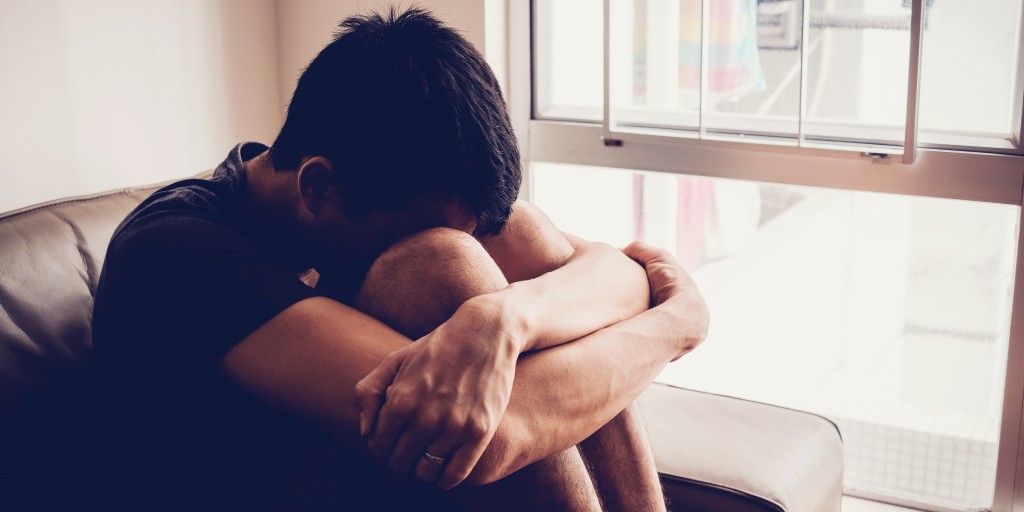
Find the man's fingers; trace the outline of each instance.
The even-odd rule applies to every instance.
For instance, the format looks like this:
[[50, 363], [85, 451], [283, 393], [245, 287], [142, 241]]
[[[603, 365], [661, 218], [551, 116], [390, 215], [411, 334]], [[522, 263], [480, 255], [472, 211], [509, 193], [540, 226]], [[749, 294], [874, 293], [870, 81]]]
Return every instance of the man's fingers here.
[[393, 355], [388, 357], [376, 368], [356, 384], [355, 391], [357, 406], [360, 410], [360, 435], [365, 436], [374, 430], [380, 408], [388, 388], [393, 381], [399, 367], [399, 358]]
[[415, 402], [403, 395], [392, 395], [393, 388], [391, 388], [374, 427], [369, 442], [370, 451], [381, 458], [384, 462], [388, 462], [400, 435], [413, 418]]
[[[417, 478], [423, 482], [432, 483], [436, 482], [450, 462], [449, 460], [453, 455], [456, 450], [458, 441], [451, 435], [446, 435], [429, 444], [419, 455], [419, 459], [417, 463], [415, 473]], [[425, 455], [429, 453], [433, 456], [445, 459], [443, 463], [436, 460], [432, 460]]]
[[626, 256], [643, 265], [644, 265], [657, 256], [658, 249], [643, 242], [638, 241], [634, 241], [621, 250]]
[[368, 388], [361, 388], [362, 381], [356, 386], [356, 395], [357, 405], [360, 411], [360, 423], [359, 427], [361, 436], [365, 436], [372, 431], [381, 403], [381, 398], [383, 394]]
[[414, 469], [426, 450], [427, 444], [437, 433], [437, 427], [425, 425], [416, 422], [401, 435], [390, 458], [390, 468], [396, 472], [404, 474]]
[[464, 444], [450, 456], [445, 468], [443, 474], [437, 483], [437, 486], [448, 491], [466, 479], [469, 475], [482, 455], [491, 438], [490, 437], [475, 442]]

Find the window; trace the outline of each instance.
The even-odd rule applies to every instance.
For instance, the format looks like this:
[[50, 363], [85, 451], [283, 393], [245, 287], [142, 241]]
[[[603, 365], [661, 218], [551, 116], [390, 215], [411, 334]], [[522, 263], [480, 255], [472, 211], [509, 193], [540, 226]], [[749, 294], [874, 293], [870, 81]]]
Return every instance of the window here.
[[[709, 2], [705, 26], [701, 0], [631, 0], [610, 2], [609, 50], [611, 112], [619, 127], [627, 128], [663, 128], [686, 132], [703, 129], [714, 134], [796, 139], [802, 120], [806, 139], [819, 142], [860, 142], [899, 146], [903, 141], [907, 107], [911, 1], [907, 0], [809, 0], [805, 48], [803, 2], [796, 0], [734, 0]], [[965, 2], [927, 0], [923, 7], [920, 103], [920, 137], [925, 146], [964, 146], [1011, 150], [1015, 134], [1010, 113], [1015, 108], [1020, 0], [989, 0]], [[603, 12], [601, 2], [589, 0], [536, 1], [537, 17], [536, 46], [537, 118], [601, 121], [603, 101]]]
[[818, 413], [835, 421], [843, 431], [846, 449], [845, 493], [930, 510], [1013, 510], [1012, 501], [1024, 501], [1016, 465], [1024, 382], [1011, 370], [1024, 364], [1024, 327], [1010, 319], [1024, 316], [1024, 307], [1011, 299], [1019, 292], [1018, 249], [1024, 169], [1020, 138], [1022, 87], [1019, 50], [1022, 0], [702, 0], [535, 0], [513, 28], [513, 51], [532, 49], [532, 67], [518, 74], [534, 92], [530, 104], [512, 102], [513, 115], [528, 119], [524, 145], [530, 165], [530, 197], [564, 230], [621, 246], [636, 238], [672, 250], [700, 284], [714, 316], [713, 328], [705, 345], [665, 370], [658, 380], [694, 389], [731, 395]]

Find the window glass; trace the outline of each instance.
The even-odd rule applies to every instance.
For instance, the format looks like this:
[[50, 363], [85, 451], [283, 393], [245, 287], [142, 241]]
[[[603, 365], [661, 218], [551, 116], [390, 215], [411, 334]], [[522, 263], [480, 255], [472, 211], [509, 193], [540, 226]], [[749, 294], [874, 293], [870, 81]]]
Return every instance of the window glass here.
[[537, 0], [534, 5], [534, 24], [535, 101], [536, 115], [541, 118], [601, 121], [603, 105], [603, 2], [595, 0]]
[[829, 140], [854, 140], [902, 145], [905, 125], [910, 45], [910, 5], [899, 0], [816, 0], [811, 2], [809, 46], [812, 50], [808, 56], [805, 132], [809, 138]]
[[[667, 128], [684, 135], [703, 126], [711, 135], [758, 135], [794, 139], [800, 127], [802, 0], [716, 0], [708, 2], [709, 12], [703, 16], [700, 0], [624, 0], [612, 2], [610, 74], [613, 119], [616, 129]], [[810, 0], [807, 58], [804, 131], [810, 141], [901, 145], [904, 137], [910, 43], [910, 0]], [[1009, 147], [1017, 68], [1022, 0], [980, 0], [976, 2], [925, 0], [920, 103], [920, 142], [985, 147]], [[535, 52], [538, 116], [548, 118], [601, 121], [603, 97], [603, 2], [590, 0], [537, 0]], [[706, 95], [701, 112], [701, 58], [707, 58]], [[702, 48], [702, 19], [706, 19], [708, 48]]]
[[[708, 114], [705, 124], [710, 131], [729, 133], [747, 133], [795, 137], [798, 131], [801, 56], [802, 2], [793, 1], [762, 2], [733, 0], [724, 2], [709, 2], [709, 25]], [[817, 49], [817, 45], [811, 41], [811, 53]]]
[[[612, 100], [616, 124], [620, 127], [698, 129], [701, 123], [711, 132], [796, 136], [799, 110], [801, 3], [795, 1], [760, 4], [754, 0], [727, 0], [710, 2], [706, 28], [708, 48], [702, 50], [702, 2], [698, 0], [634, 0], [613, 3], [612, 50]], [[706, 84], [705, 113], [701, 117], [702, 61], [708, 60]]]
[[703, 57], [701, 46], [701, 4], [700, 0], [684, 1], [633, 0], [611, 3], [611, 16], [610, 77], [612, 112], [616, 125], [620, 127], [656, 127], [698, 129], [700, 121], [701, 62]]
[[1013, 99], [1015, 74], [1019, 63], [1018, 44], [1021, 0], [974, 0], [967, 2], [940, 0], [927, 0], [923, 42], [920, 123], [922, 141], [943, 142], [949, 133], [977, 133], [999, 138], [1008, 138], [1011, 132], [1010, 113], [1014, 107]]
[[1016, 206], [628, 171], [548, 163], [533, 164], [534, 201], [563, 231], [621, 246], [636, 238], [671, 250], [697, 281], [712, 313], [711, 331], [703, 346], [665, 369], [658, 380], [685, 387], [779, 405], [826, 415], [841, 428], [845, 447], [845, 488], [848, 493], [895, 498], [928, 507], [976, 510], [992, 507], [1019, 210]]

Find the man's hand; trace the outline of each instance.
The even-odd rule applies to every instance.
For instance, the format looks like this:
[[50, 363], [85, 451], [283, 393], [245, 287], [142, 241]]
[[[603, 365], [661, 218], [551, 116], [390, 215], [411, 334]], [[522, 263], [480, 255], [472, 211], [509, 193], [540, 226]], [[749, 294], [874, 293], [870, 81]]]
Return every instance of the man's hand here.
[[491, 440], [505, 411], [512, 388], [517, 360], [525, 339], [522, 327], [503, 306], [485, 295], [465, 302], [449, 321], [415, 343], [392, 353], [382, 364], [356, 385], [356, 398], [360, 412], [361, 435], [370, 435], [369, 444], [371, 452], [389, 464], [392, 469], [401, 473], [414, 472], [418, 479], [449, 489], [460, 483], [469, 475]]
[[647, 275], [651, 290], [652, 306], [656, 306], [679, 294], [684, 287], [694, 286], [693, 281], [668, 251], [654, 247], [642, 242], [636, 241], [622, 249], [623, 253], [644, 267]]
[[690, 351], [705, 339], [709, 328], [709, 312], [706, 304], [695, 283], [668, 251], [656, 248], [642, 242], [634, 242], [623, 249], [623, 253], [644, 267], [650, 284], [652, 307], [664, 305], [680, 316], [680, 324], [687, 327], [681, 354]]

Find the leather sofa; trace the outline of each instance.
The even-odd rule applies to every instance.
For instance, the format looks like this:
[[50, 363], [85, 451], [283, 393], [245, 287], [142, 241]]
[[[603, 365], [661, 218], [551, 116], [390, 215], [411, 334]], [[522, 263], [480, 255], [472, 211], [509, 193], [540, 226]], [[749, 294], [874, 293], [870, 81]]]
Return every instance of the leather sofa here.
[[[79, 427], [90, 412], [84, 409], [79, 381], [88, 364], [91, 345], [91, 316], [93, 296], [110, 236], [125, 215], [158, 187], [150, 186], [54, 201], [0, 215], [0, 510], [74, 510], [77, 493], [88, 493], [87, 477], [71, 453], [83, 437]], [[748, 511], [839, 512], [842, 491], [842, 443], [835, 425], [820, 417], [786, 409], [656, 384], [639, 399], [671, 508], [676, 511]]]

